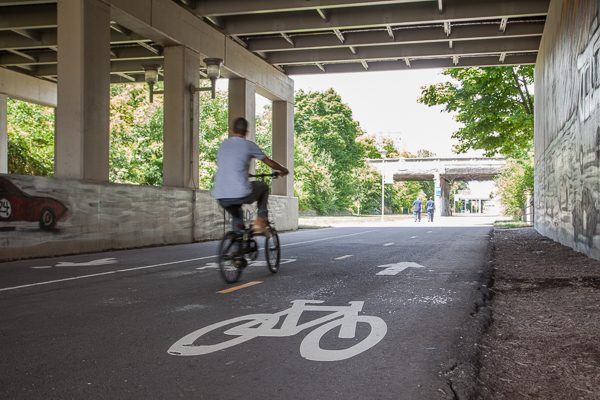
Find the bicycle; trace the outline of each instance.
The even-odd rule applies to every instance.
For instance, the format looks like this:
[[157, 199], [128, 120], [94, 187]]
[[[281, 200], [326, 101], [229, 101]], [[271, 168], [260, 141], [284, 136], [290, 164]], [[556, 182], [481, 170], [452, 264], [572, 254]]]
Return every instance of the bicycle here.
[[[242, 272], [248, 265], [248, 258], [252, 261], [257, 260], [259, 253], [259, 249], [255, 237], [260, 236], [264, 236], [264, 234], [253, 231], [251, 227], [241, 224], [238, 231], [230, 231], [225, 233], [220, 243], [218, 257], [219, 268], [221, 276], [227, 283], [233, 283], [238, 281]], [[267, 226], [270, 231], [270, 237], [267, 237], [265, 243], [265, 250], [267, 265], [270, 271], [275, 274], [278, 271], [281, 257], [281, 252], [278, 234], [274, 226], [267, 219]], [[277, 178], [280, 172], [275, 172], [270, 174], [263, 174], [249, 175], [252, 177], [263, 179], [267, 177]], [[235, 207], [241, 208], [241, 204]]]
[[[294, 300], [291, 308], [272, 314], [253, 314], [234, 318], [210, 325], [192, 332], [180, 339], [169, 348], [168, 353], [177, 356], [197, 356], [213, 353], [245, 342], [257, 337], [287, 337], [295, 335], [306, 329], [316, 328], [305, 336], [300, 345], [300, 353], [303, 358], [313, 361], [339, 361], [353, 357], [373, 347], [383, 339], [387, 332], [387, 324], [380, 317], [359, 314], [364, 305], [364, 301], [351, 301], [348, 306], [322, 306], [323, 301], [311, 300]], [[338, 344], [341, 348], [328, 349], [321, 347], [321, 339], [330, 332], [337, 333], [338, 339], [355, 339]], [[367, 336], [357, 336], [357, 327], [359, 323], [370, 326]], [[320, 315], [316, 319], [308, 320], [302, 317], [305, 312], [316, 312]], [[222, 329], [230, 325], [235, 325], [225, 330]]]

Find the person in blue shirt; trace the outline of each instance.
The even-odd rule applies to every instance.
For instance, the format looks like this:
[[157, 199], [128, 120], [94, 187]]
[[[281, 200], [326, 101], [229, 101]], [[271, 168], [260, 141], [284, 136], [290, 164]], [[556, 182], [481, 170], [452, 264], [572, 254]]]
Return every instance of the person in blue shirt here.
[[428, 222], [433, 222], [434, 213], [435, 209], [435, 203], [432, 199], [432, 197], [430, 197], [428, 202], [426, 204], [427, 213], [428, 217]]
[[418, 219], [419, 223], [421, 219], [421, 212], [422, 206], [423, 204], [421, 200], [418, 199], [413, 202], [413, 210], [414, 220], [416, 223]]

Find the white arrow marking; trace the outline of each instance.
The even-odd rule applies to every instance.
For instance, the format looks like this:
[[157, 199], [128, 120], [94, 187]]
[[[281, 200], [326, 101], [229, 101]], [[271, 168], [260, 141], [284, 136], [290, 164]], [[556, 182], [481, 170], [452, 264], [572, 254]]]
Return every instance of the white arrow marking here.
[[389, 264], [377, 266], [380, 268], [386, 268], [386, 269], [377, 273], [377, 275], [396, 275], [404, 270], [408, 268], [425, 268], [425, 267], [416, 263], [412, 262], [402, 262], [395, 264]]
[[116, 263], [118, 261], [114, 258], [103, 258], [105, 259], [100, 259], [87, 262], [78, 263], [72, 262], [60, 262], [56, 264], [56, 267], [80, 266], [94, 266], [112, 264]]

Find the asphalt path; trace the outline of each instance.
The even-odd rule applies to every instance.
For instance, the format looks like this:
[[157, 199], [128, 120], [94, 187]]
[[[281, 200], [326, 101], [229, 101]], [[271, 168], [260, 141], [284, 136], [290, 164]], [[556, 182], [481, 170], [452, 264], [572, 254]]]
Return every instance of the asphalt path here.
[[481, 218], [442, 218], [436, 223], [406, 221], [396, 224], [304, 230], [281, 234], [282, 262], [278, 273], [271, 274], [264, 262], [264, 251], [258, 261], [248, 266], [236, 284], [224, 284], [219, 275], [216, 262], [217, 242], [212, 242], [0, 263], [0, 398], [13, 399], [361, 399], [453, 399], [455, 395], [446, 374], [471, 344], [474, 304], [482, 297], [478, 290], [490, 243], [491, 219]]

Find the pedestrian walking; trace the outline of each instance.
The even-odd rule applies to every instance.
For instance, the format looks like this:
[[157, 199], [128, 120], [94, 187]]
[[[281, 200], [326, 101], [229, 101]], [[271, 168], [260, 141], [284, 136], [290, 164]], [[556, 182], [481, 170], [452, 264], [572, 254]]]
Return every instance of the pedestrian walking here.
[[432, 198], [433, 197], [430, 197], [426, 204], [426, 208], [428, 217], [428, 222], [433, 222], [434, 213], [435, 209], [435, 203]]
[[417, 219], [419, 223], [421, 219], [421, 212], [422, 206], [423, 204], [421, 200], [418, 199], [413, 202], [413, 209], [414, 221], [417, 222]]

